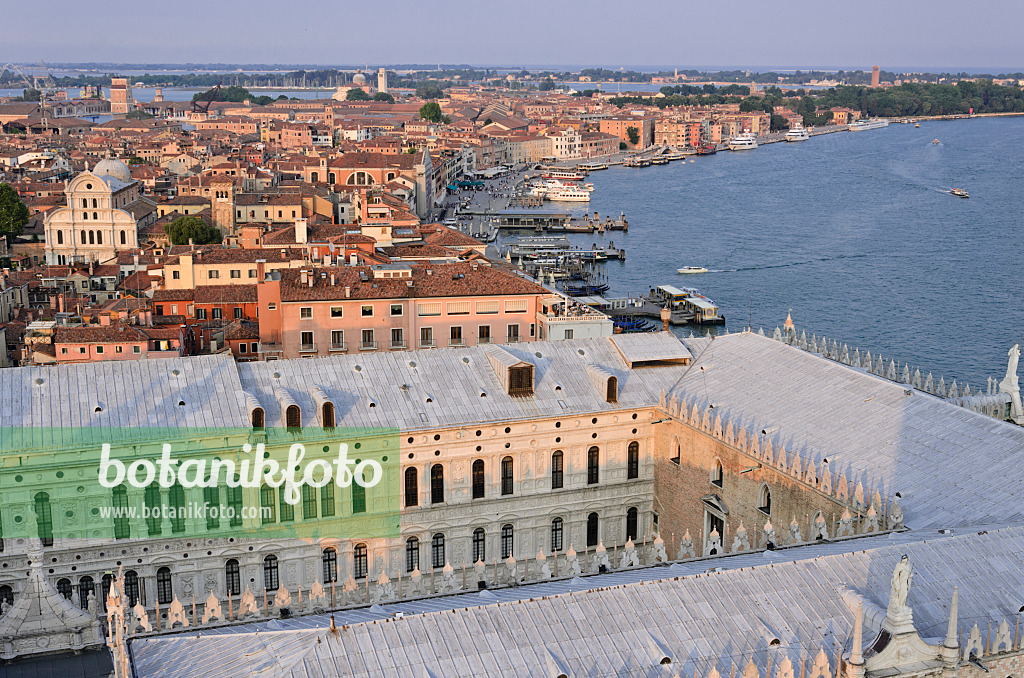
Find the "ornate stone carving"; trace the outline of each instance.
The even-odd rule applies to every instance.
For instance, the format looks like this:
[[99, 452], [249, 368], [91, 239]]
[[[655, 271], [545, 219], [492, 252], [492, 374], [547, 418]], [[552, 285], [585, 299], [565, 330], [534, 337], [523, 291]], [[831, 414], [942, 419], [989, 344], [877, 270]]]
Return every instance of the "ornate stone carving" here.
[[201, 621], [202, 624], [207, 624], [211, 622], [220, 621], [223, 619], [223, 614], [220, 600], [211, 591], [205, 602], [203, 615]]
[[179, 625], [187, 628], [189, 625], [189, 620], [183, 605], [176, 596], [168, 608], [167, 617], [167, 628], [172, 629]]

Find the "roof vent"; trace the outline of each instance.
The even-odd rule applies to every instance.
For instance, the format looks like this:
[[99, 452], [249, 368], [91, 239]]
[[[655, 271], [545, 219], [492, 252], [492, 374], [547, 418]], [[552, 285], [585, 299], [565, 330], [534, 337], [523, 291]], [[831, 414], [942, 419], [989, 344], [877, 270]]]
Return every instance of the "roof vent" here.
[[41, 385], [44, 383], [44, 379], [42, 378], [38, 378], [34, 381], [37, 385]]
[[418, 367], [417, 366], [417, 363], [414, 361], [409, 361], [409, 367], [414, 368]]

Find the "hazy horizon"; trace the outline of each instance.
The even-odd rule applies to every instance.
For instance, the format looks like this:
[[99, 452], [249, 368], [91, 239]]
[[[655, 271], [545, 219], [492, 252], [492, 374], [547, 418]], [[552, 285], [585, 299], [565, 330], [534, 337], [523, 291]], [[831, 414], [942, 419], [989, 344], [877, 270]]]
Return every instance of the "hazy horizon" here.
[[[969, 7], [952, 0], [912, 1], [899, 4], [870, 0], [846, 7], [826, 6], [805, 10], [782, 6], [766, 13], [764, 3], [740, 0], [725, 13], [713, 5], [693, 6], [668, 0], [649, 0], [630, 14], [621, 3], [597, 0], [582, 6], [524, 0], [508, 10], [490, 11], [469, 0], [448, 0], [440, 11], [434, 4], [401, 0], [386, 3], [341, 5], [301, 2], [282, 5], [265, 0], [209, 2], [179, 0], [169, 12], [166, 5], [110, 0], [101, 9], [68, 0], [53, 0], [47, 7], [52, 20], [41, 30], [10, 31], [0, 61], [147, 64], [164, 63], [287, 64], [489, 64], [535, 68], [563, 65], [641, 68], [646, 65], [706, 70], [705, 64], [770, 64], [766, 66], [737, 66], [745, 70], [867, 70], [876, 64], [889, 71], [973, 72], [1016, 72], [1024, 70], [1017, 31], [1024, 18], [1024, 4], [986, 0]], [[894, 67], [888, 64], [938, 64], [931, 66]]]

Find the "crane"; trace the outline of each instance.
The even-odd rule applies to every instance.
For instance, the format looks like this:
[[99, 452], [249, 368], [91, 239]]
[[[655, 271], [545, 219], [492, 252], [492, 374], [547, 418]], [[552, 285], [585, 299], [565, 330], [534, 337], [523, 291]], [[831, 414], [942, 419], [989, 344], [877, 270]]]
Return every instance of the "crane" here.
[[209, 90], [209, 99], [205, 99], [193, 100], [192, 104], [194, 113], [200, 111], [207, 114], [211, 103], [216, 100], [216, 96], [219, 92], [223, 81], [221, 81], [211, 90]]

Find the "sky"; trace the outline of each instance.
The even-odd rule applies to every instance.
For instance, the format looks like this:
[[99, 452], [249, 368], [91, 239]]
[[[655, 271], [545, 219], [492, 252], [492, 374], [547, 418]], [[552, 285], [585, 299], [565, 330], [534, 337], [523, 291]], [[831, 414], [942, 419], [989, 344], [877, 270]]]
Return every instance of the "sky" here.
[[45, 4], [48, 21], [24, 8], [25, 30], [11, 30], [20, 11], [5, 13], [8, 26], [0, 46], [0, 62], [241, 63], [315, 64], [327, 65], [429, 63], [526, 66], [567, 65], [707, 67], [728, 65], [754, 69], [867, 69], [876, 64], [891, 70], [928, 70], [993, 69], [998, 72], [1024, 71], [1019, 31], [1024, 22], [1024, 4], [1018, 0], [856, 0], [852, 2], [800, 2], [660, 0], [585, 0], [581, 2], [522, 0], [495, 3], [484, 0], [343, 1], [217, 0], [106, 0], [100, 4], [70, 0], [50, 0]]

